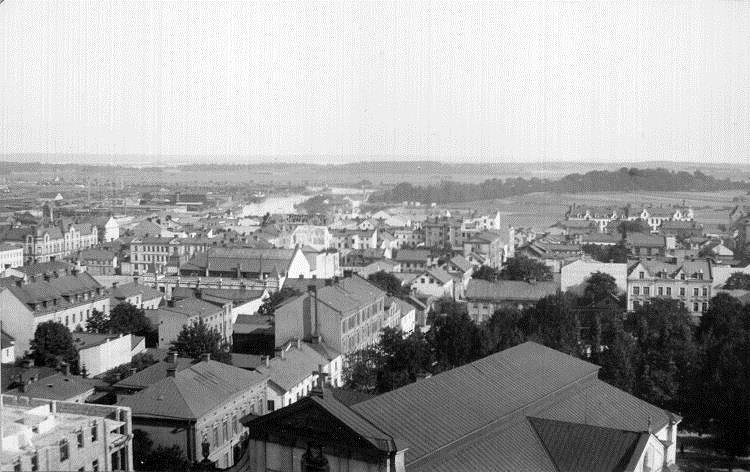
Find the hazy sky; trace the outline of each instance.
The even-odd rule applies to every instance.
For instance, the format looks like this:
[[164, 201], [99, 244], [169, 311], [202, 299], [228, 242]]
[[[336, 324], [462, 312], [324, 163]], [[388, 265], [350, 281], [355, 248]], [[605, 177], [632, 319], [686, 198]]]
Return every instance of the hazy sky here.
[[393, 3], [337, 2], [165, 2], [111, 1], [73, 2], [6, 0], [0, 6], [0, 153], [186, 154], [293, 155], [344, 155], [347, 159], [380, 156], [476, 161], [527, 160], [627, 160], [750, 161], [750, 1], [655, 2], [620, 1], [584, 2], [424, 2], [404, 0]]

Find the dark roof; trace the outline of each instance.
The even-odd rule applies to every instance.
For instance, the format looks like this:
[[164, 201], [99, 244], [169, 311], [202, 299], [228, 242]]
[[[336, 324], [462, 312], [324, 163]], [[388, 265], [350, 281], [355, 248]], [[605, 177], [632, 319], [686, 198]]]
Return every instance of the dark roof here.
[[666, 240], [664, 236], [660, 235], [653, 235], [644, 233], [634, 232], [627, 234], [626, 239], [627, 244], [642, 247], [666, 247]]
[[7, 392], [16, 395], [20, 394], [34, 398], [41, 398], [65, 401], [85, 393], [94, 389], [94, 385], [81, 377], [72, 375], [65, 375], [62, 373], [56, 373], [26, 385], [24, 392], [22, 392], [17, 388]]
[[164, 294], [158, 290], [153, 288], [148, 285], [138, 282], [133, 281], [128, 283], [118, 285], [112, 288], [110, 294], [112, 298], [123, 300], [140, 294], [142, 296], [142, 300], [152, 300], [158, 298], [164, 297]]
[[49, 261], [51, 262], [34, 263], [13, 269], [24, 274], [28, 277], [39, 276], [39, 275], [50, 274], [57, 271], [59, 274], [68, 273], [73, 268], [72, 264], [62, 261]]
[[[167, 361], [160, 361], [122, 380], [114, 385], [116, 387], [134, 389], [141, 389], [158, 382], [167, 377], [167, 369], [174, 364]], [[193, 360], [189, 358], [183, 358], [177, 357], [176, 369], [178, 372], [190, 367], [193, 363]]]
[[397, 249], [395, 255], [392, 259], [399, 262], [426, 262], [430, 255], [430, 251], [425, 249]]
[[2, 364], [1, 369], [1, 389], [4, 393], [10, 385], [17, 382], [19, 375], [22, 382], [24, 382], [35, 377], [37, 380], [45, 378], [55, 374], [56, 370], [52, 368], [44, 366], [40, 367], [25, 367], [13, 364]]
[[450, 263], [455, 267], [459, 269], [464, 272], [468, 271], [472, 268], [472, 264], [462, 255], [456, 255], [450, 259]]
[[4, 331], [0, 331], [0, 347], [1, 349], [5, 349], [7, 347], [13, 346], [15, 343], [15, 339]]
[[186, 419], [195, 420], [240, 394], [266, 381], [266, 377], [261, 374], [211, 360], [195, 364], [186, 369], [177, 371], [174, 377], [167, 377], [132, 395], [123, 395], [118, 398], [118, 405], [129, 406], [132, 410], [133, 416]]
[[471, 279], [467, 285], [465, 296], [466, 300], [484, 300], [501, 302], [505, 301], [522, 300], [535, 301], [549, 295], [554, 295], [560, 287], [559, 282], [555, 280], [530, 283], [522, 281], [517, 281], [503, 280], [496, 282], [491, 282], [479, 279]]
[[557, 469], [561, 472], [596, 471], [603, 472], [611, 471], [616, 472], [624, 471], [642, 439], [650, 437], [648, 432], [634, 432], [577, 423], [572, 423], [531, 417], [528, 419], [544, 445]]

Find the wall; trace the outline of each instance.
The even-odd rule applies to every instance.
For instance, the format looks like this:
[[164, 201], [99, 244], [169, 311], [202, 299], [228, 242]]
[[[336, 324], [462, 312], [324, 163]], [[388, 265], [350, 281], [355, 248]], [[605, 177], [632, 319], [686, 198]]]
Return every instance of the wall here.
[[30, 341], [34, 334], [35, 327], [33, 314], [24, 303], [20, 301], [12, 294], [10, 290], [0, 289], [0, 313], [3, 323], [3, 330], [15, 339], [16, 343], [15, 348], [17, 353], [21, 355], [30, 348]]
[[589, 276], [597, 271], [611, 275], [614, 278], [618, 288], [623, 293], [627, 288], [627, 265], [624, 263], [606, 263], [595, 261], [590, 262], [578, 260], [562, 267], [560, 273], [561, 290], [566, 291], [571, 290], [580, 295], [586, 287], [586, 280]]
[[0, 250], [0, 272], [2, 272], [7, 266], [11, 268], [20, 267], [23, 265], [23, 247], [14, 248], [5, 250]]
[[[274, 443], [251, 440], [249, 444], [251, 458], [249, 466], [249, 472], [284, 471], [301, 472], [301, 462], [305, 449], [288, 445], [282, 445]], [[401, 472], [404, 470], [390, 471], [387, 463], [371, 463], [325, 454], [325, 456], [329, 463], [329, 472]]]
[[79, 350], [79, 366], [83, 367], [85, 365], [86, 369], [90, 376], [94, 376], [121, 365], [128, 363], [132, 360], [132, 335], [128, 334], [111, 340], [108, 340], [101, 344], [85, 349]]

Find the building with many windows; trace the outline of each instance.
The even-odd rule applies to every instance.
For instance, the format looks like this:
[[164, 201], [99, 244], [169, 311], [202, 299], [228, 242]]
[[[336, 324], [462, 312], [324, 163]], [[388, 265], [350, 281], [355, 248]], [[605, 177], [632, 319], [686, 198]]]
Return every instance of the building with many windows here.
[[628, 269], [627, 284], [627, 309], [635, 310], [653, 298], [658, 297], [669, 298], [677, 300], [693, 315], [698, 316], [707, 310], [712, 294], [712, 264], [710, 260], [696, 260], [679, 263], [670, 263], [651, 261], [641, 261], [633, 263]]
[[97, 471], [133, 471], [132, 431], [131, 414], [129, 407], [97, 405], [45, 400], [20, 396], [3, 395], [2, 440], [0, 471], [49, 471], [74, 470]]

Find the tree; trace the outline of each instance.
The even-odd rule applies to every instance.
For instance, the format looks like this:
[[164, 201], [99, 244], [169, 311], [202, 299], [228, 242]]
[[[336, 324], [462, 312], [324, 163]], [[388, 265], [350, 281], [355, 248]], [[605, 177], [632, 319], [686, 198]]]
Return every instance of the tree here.
[[275, 309], [282, 303], [290, 298], [301, 294], [298, 290], [289, 287], [285, 287], [270, 295], [261, 305], [258, 310], [258, 314], [265, 316], [273, 316], [275, 313]]
[[583, 303], [590, 304], [603, 300], [610, 296], [616, 296], [619, 291], [615, 279], [609, 274], [598, 271], [589, 276], [586, 280], [586, 285], [583, 296]]
[[114, 333], [133, 334], [139, 336], [147, 336], [153, 329], [150, 321], [146, 316], [144, 310], [126, 302], [116, 305], [111, 311], [108, 326], [110, 332]]
[[546, 346], [574, 356], [580, 356], [580, 325], [576, 310], [574, 297], [567, 294], [559, 294], [547, 296], [539, 300], [536, 304], [525, 309], [519, 322], [519, 326], [526, 337]]
[[381, 368], [377, 372], [377, 390], [379, 394], [396, 389], [413, 382], [422, 374], [431, 372], [433, 356], [430, 346], [421, 331], [417, 330], [408, 336], [404, 336], [402, 330], [391, 328], [384, 328], [381, 333], [381, 337], [378, 344], [382, 358]]
[[525, 336], [519, 325], [521, 317], [521, 312], [513, 308], [503, 308], [494, 312], [494, 314], [480, 325], [479, 330], [481, 356], [486, 356], [520, 344], [525, 341]]
[[212, 359], [220, 362], [231, 363], [231, 357], [228, 344], [217, 330], [208, 326], [202, 319], [200, 319], [188, 326], [183, 327], [176, 340], [172, 342], [172, 348], [182, 357], [197, 359], [204, 353], [210, 354]]
[[192, 469], [191, 464], [180, 447], [176, 445], [169, 447], [160, 446], [154, 449], [153, 442], [145, 431], [136, 428], [133, 432], [133, 455], [134, 469], [141, 471], [164, 471], [185, 472]]
[[369, 275], [368, 280], [392, 296], [400, 297], [409, 295], [409, 288], [404, 286], [399, 278], [392, 274], [384, 271], [379, 271]]
[[627, 220], [623, 221], [618, 225], [617, 229], [624, 239], [629, 233], [638, 233], [649, 232], [650, 228], [643, 220], [638, 219], [634, 220]]
[[601, 366], [599, 374], [601, 380], [630, 393], [634, 392], [635, 373], [633, 362], [635, 355], [636, 342], [632, 335], [625, 330], [623, 320], [620, 314], [608, 313], [596, 318], [597, 325], [595, 329], [598, 335], [594, 337], [599, 341], [593, 343], [591, 361]]
[[750, 274], [740, 272], [736, 272], [731, 274], [724, 285], [724, 289], [729, 289], [750, 290]]
[[368, 347], [352, 352], [346, 355], [346, 360], [342, 374], [346, 388], [369, 393], [376, 393], [378, 386], [377, 372], [381, 370], [384, 361], [380, 351], [377, 346], [368, 346]]
[[31, 342], [31, 356], [34, 360], [36, 365], [57, 368], [62, 361], [68, 363], [72, 370], [76, 372], [78, 368], [78, 351], [74, 348], [73, 338], [68, 328], [59, 322], [51, 321], [39, 323], [35, 331], [34, 337]]
[[603, 246], [594, 244], [587, 244], [582, 246], [582, 251], [598, 261], [608, 263], [608, 262], [623, 263], [627, 262], [628, 251], [624, 241], [620, 240], [614, 245]]
[[696, 358], [696, 347], [693, 332], [693, 326], [688, 313], [676, 300], [661, 298], [654, 298], [627, 316], [626, 327], [633, 335], [636, 340], [635, 355], [633, 359], [635, 375], [634, 394], [649, 402], [671, 411], [679, 412], [688, 408], [691, 395], [691, 378]]
[[465, 312], [452, 311], [436, 317], [427, 336], [428, 341], [432, 347], [439, 370], [445, 370], [460, 366], [473, 361], [480, 357], [480, 340], [478, 327]]
[[104, 312], [94, 309], [88, 319], [86, 323], [86, 332], [96, 334], [103, 334], [108, 332], [109, 328], [109, 319]]
[[692, 398], [696, 405], [694, 416], [698, 425], [704, 429], [708, 429], [713, 435], [716, 448], [729, 456], [730, 468], [734, 458], [746, 455], [750, 444], [750, 363], [750, 311], [734, 298], [722, 293], [713, 298], [708, 309], [701, 319], [698, 335], [702, 361], [696, 380], [696, 391]]
[[501, 273], [496, 269], [489, 266], [483, 265], [478, 269], [472, 273], [472, 278], [491, 282], [495, 282], [501, 278]]
[[546, 281], [552, 279], [552, 274], [548, 266], [541, 262], [534, 260], [522, 255], [518, 255], [507, 260], [505, 265], [499, 274], [503, 280], [530, 281]]

